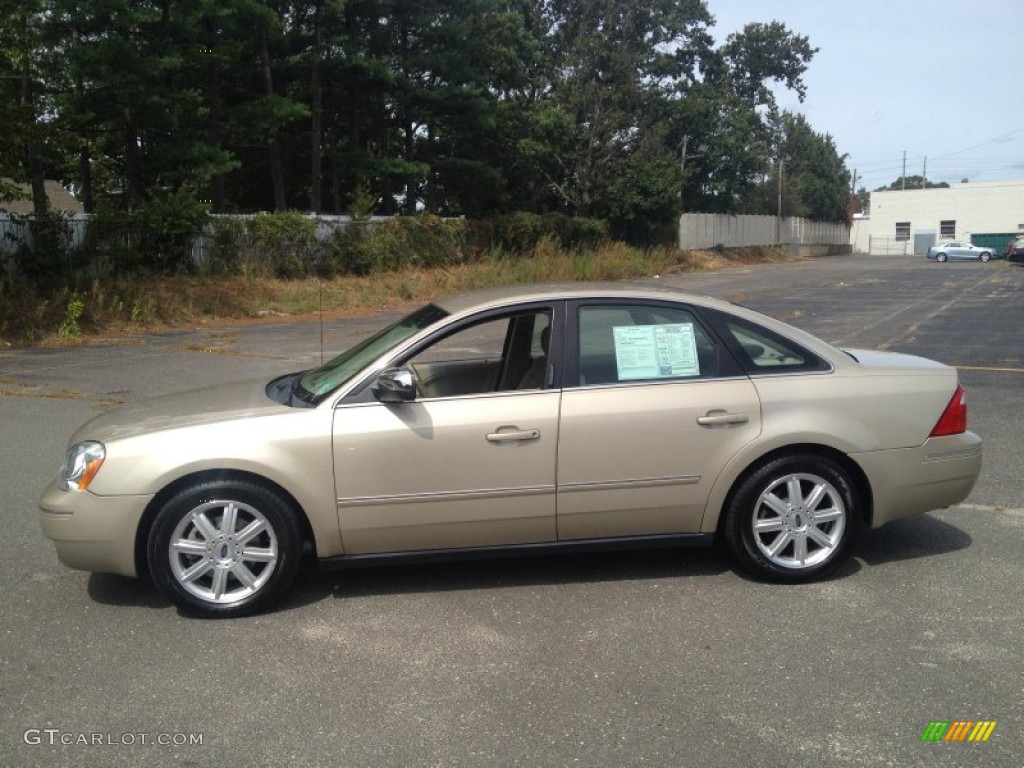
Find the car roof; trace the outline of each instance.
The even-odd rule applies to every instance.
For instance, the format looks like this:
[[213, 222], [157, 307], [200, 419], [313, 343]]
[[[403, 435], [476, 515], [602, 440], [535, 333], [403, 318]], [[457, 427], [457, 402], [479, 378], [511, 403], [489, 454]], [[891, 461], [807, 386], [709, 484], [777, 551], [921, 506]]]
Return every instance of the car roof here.
[[605, 283], [595, 282], [575, 282], [500, 286], [475, 290], [445, 297], [433, 303], [452, 314], [460, 314], [466, 311], [484, 309], [489, 307], [538, 301], [599, 298], [620, 299], [671, 300], [736, 311], [737, 307], [728, 301], [692, 294], [666, 285]]

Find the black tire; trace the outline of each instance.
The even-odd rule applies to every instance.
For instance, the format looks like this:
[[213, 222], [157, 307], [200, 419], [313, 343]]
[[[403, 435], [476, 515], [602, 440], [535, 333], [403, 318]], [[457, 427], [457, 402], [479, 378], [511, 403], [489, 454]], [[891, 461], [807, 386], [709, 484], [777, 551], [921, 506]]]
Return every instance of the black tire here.
[[[823, 576], [837, 567], [849, 556], [857, 535], [863, 515], [857, 490], [846, 471], [832, 460], [813, 454], [792, 454], [770, 460], [756, 468], [739, 483], [725, 512], [724, 529], [725, 538], [737, 560], [747, 570], [761, 579], [779, 582], [806, 582]], [[799, 497], [794, 504], [790, 491], [796, 491]]]
[[277, 494], [263, 486], [242, 479], [198, 483], [179, 492], [166, 502], [157, 514], [147, 542], [148, 565], [154, 583], [166, 598], [187, 613], [208, 618], [224, 618], [245, 615], [266, 609], [286, 591], [295, 577], [301, 558], [301, 537], [294, 510]]
[[991, 254], [987, 252], [982, 252], [979, 257], [981, 262], [989, 262], [991, 258]]
[[946, 262], [947, 260], [947, 255], [944, 253], [940, 253], [936, 255], [936, 260], [941, 263]]

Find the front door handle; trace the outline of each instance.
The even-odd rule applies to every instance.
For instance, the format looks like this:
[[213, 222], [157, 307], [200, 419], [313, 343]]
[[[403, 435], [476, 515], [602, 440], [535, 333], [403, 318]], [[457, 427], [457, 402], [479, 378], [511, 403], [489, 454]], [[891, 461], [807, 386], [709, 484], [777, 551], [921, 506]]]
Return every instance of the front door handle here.
[[521, 430], [517, 427], [512, 426], [508, 427], [500, 427], [494, 432], [490, 433], [485, 436], [486, 440], [493, 443], [517, 442], [536, 440], [540, 439], [540, 431], [536, 429]]
[[735, 425], [748, 423], [749, 419], [748, 415], [744, 413], [729, 413], [721, 410], [709, 411], [705, 416], [696, 418], [699, 425], [712, 428], [717, 427]]

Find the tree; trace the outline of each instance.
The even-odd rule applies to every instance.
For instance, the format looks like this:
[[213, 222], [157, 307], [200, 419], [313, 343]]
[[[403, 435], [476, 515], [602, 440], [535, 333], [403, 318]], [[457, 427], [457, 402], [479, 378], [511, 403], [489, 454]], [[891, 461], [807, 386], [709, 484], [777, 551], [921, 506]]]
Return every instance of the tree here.
[[689, 89], [684, 97], [672, 105], [670, 124], [678, 126], [673, 137], [681, 151], [683, 131], [688, 135], [688, 145], [685, 178], [681, 178], [682, 190], [679, 208], [683, 211], [742, 213], [752, 189], [764, 178], [772, 164], [771, 158], [773, 134], [755, 105], [737, 95], [723, 90], [721, 84], [706, 82]]
[[219, 123], [215, 123], [212, 144], [204, 113], [212, 110], [219, 118], [219, 104], [204, 100], [203, 83], [211, 54], [209, 40], [218, 33], [216, 9], [209, 0], [178, 3], [122, 2], [115, 0], [51, 0], [48, 4], [47, 24], [51, 56], [61, 64], [50, 68], [56, 126], [77, 163], [64, 162], [62, 175], [76, 181], [91, 209], [94, 188], [108, 203], [139, 209], [155, 190], [167, 191], [187, 188], [196, 194], [211, 179], [237, 165], [231, 154], [218, 145]]
[[801, 77], [818, 49], [811, 46], [807, 37], [792, 33], [782, 22], [774, 21], [767, 24], [759, 23], [747, 24], [741, 32], [730, 34], [719, 52], [725, 65], [724, 77], [732, 91], [754, 105], [768, 106], [774, 112], [776, 102], [768, 83], [774, 81], [795, 91], [802, 102], [807, 92]]
[[711, 31], [713, 19], [703, 0], [210, 0], [10, 0], [0, 12], [0, 92], [9, 108], [0, 112], [0, 128], [16, 151], [0, 155], [0, 173], [39, 186], [48, 173], [77, 188], [87, 205], [135, 210], [168, 198], [207, 200], [214, 211], [283, 209], [294, 205], [341, 212], [357, 197], [377, 200], [377, 211], [488, 217], [505, 211], [562, 212], [606, 218], [618, 234], [645, 241], [671, 229], [681, 209], [730, 212], [774, 210], [772, 190], [780, 153], [784, 153], [786, 202], [794, 207], [833, 215], [835, 190], [845, 173], [831, 140], [795, 123], [785, 138], [772, 84], [805, 94], [803, 75], [817, 49], [778, 22], [748, 25], [716, 47]]
[[864, 213], [866, 214], [870, 212], [870, 193], [865, 187], [861, 186], [856, 192], [855, 196], [855, 213]]
[[851, 176], [845, 165], [845, 155], [840, 155], [831, 135], [815, 133], [803, 115], [784, 112], [781, 119], [782, 139], [779, 156], [784, 168], [784, 188], [789, 190], [788, 205], [783, 214], [823, 221], [842, 221], [846, 218], [849, 201]]
[[[33, 207], [36, 214], [46, 214], [48, 202], [45, 190], [42, 148], [49, 130], [42, 118], [45, 108], [40, 105], [41, 79], [46, 76], [39, 69], [40, 51], [42, 47], [42, 29], [45, 19], [43, 3], [39, 0], [17, 0], [0, 10], [0, 93], [6, 106], [0, 113], [0, 129], [14, 151], [0, 153], [0, 176], [5, 175], [30, 184]], [[6, 199], [16, 197], [16, 189], [8, 184], [0, 192]]]
[[777, 196], [771, 191], [778, 169], [779, 117], [776, 99], [769, 83], [778, 83], [796, 92], [801, 101], [807, 91], [802, 77], [817, 50], [810, 45], [807, 37], [793, 33], [781, 22], [774, 21], [768, 24], [754, 23], [746, 25], [741, 32], [730, 34], [722, 45], [709, 54], [703, 66], [705, 76], [702, 82], [687, 90], [677, 111], [679, 123], [697, 146], [705, 146], [705, 151], [688, 163], [687, 178], [683, 180], [684, 210], [732, 213], [775, 213]]
[[548, 55], [552, 59], [550, 97], [572, 122], [572, 133], [556, 155], [562, 172], [549, 180], [568, 209], [583, 216], [602, 212], [609, 183], [624, 172], [624, 164], [643, 142], [658, 113], [658, 106], [669, 94], [678, 93], [696, 81], [700, 62], [707, 57], [712, 41], [707, 31], [712, 19], [703, 2], [696, 0], [552, 0], [544, 5], [549, 28]]
[[750, 188], [736, 209], [742, 213], [775, 215], [781, 206], [781, 215], [796, 216], [825, 221], [848, 221], [850, 216], [850, 191], [851, 175], [845, 165], [846, 155], [840, 155], [831, 136], [814, 132], [804, 116], [786, 111], [772, 121], [773, 143], [769, 170], [758, 183]]
[[946, 182], [940, 182], [936, 183], [929, 181], [920, 175], [911, 175], [909, 176], [900, 176], [889, 185], [876, 188], [874, 191], [896, 191], [918, 189], [945, 188], [949, 188], [950, 185]]
[[606, 200], [602, 208], [614, 235], [631, 242], [647, 244], [676, 239], [675, 224], [679, 209], [680, 175], [679, 161], [675, 154], [666, 150], [663, 132], [653, 129], [645, 133], [627, 160], [620, 163], [622, 170], [609, 181]]

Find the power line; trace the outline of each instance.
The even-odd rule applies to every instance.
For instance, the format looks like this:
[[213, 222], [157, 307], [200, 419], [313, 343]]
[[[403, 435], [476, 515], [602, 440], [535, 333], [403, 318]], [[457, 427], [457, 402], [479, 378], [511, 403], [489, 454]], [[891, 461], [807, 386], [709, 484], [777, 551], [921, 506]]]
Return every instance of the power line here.
[[1003, 133], [984, 142], [944, 155], [936, 157], [935, 159], [943, 159], [967, 152], [989, 144], [998, 142], [1000, 139], [1007, 138], [1017, 133], [1024, 131], [1024, 125]]
[[[993, 144], [1002, 143], [1002, 139], [1008, 139], [1013, 136], [1024, 131], [1024, 124], [999, 134], [988, 140], [942, 155], [926, 155], [907, 157], [905, 151], [902, 159], [891, 159], [880, 160], [874, 163], [860, 163], [859, 167], [865, 174], [900, 168], [903, 162], [908, 159], [912, 162], [920, 162], [925, 156], [930, 157], [933, 162], [943, 160]], [[1019, 154], [1005, 159], [1021, 161], [1023, 157]], [[991, 157], [977, 161], [981, 162], [992, 161]]]

